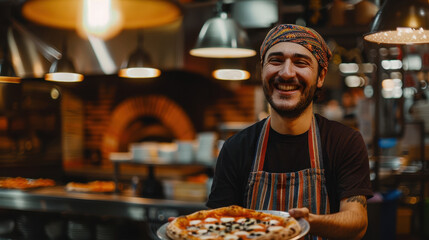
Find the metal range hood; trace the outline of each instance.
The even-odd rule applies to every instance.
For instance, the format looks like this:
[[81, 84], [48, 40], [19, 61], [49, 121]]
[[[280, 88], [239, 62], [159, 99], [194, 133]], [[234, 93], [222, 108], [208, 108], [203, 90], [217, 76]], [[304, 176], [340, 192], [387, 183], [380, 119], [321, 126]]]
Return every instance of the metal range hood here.
[[[19, 6], [9, 3], [17, 1], [9, 0], [0, 0], [0, 13], [7, 12], [12, 12], [12, 20], [6, 34], [14, 68], [17, 75], [23, 78], [41, 78], [49, 69], [52, 62], [61, 55], [64, 41], [67, 45], [67, 55], [73, 62], [77, 71], [85, 75], [115, 75], [132, 52], [136, 50], [138, 35], [143, 34], [143, 48], [151, 58], [153, 64], [162, 70], [177, 69], [182, 69], [186, 67], [186, 56], [195, 43], [199, 32], [205, 21], [213, 16], [217, 1], [211, 0], [204, 1], [200, 0], [182, 4], [183, 10], [183, 18], [165, 26], [147, 29], [131, 30], [123, 30], [117, 36], [105, 41], [83, 39], [74, 31], [47, 27], [34, 24], [21, 16]], [[234, 18], [246, 29], [256, 29], [269, 28], [278, 21], [277, 0], [236, 0], [232, 12]], [[262, 39], [253, 39], [254, 42], [258, 42]], [[1, 21], [0, 24], [4, 25], [6, 21]], [[25, 1], [20, 1], [20, 6]]]

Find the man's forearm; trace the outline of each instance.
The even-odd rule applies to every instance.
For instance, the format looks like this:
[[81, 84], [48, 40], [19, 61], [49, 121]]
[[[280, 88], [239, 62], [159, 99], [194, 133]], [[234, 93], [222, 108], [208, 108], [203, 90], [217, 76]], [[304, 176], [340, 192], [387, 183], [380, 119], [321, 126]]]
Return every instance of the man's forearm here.
[[311, 226], [310, 230], [312, 234], [327, 237], [331, 239], [361, 239], [365, 233], [368, 224], [367, 215], [367, 207], [366, 198], [363, 196], [355, 196], [342, 200], [340, 204], [340, 211], [337, 213], [325, 215], [316, 215], [310, 214], [308, 219]]
[[350, 211], [346, 211], [333, 214], [323, 215], [316, 215], [310, 214], [309, 221], [311, 226], [310, 230], [310, 234], [315, 235], [326, 237], [330, 239], [361, 239], [365, 233], [367, 226], [367, 220], [366, 216], [361, 216], [362, 214], [358, 212]]
[[299, 218], [305, 218], [310, 224], [310, 234], [325, 237], [331, 239], [361, 239], [365, 234], [368, 222], [367, 218], [366, 201], [366, 196], [354, 196], [352, 197], [341, 200], [340, 205], [340, 211], [336, 213], [324, 215], [320, 215], [310, 214], [308, 208], [300, 208], [290, 209], [289, 212], [292, 217]]

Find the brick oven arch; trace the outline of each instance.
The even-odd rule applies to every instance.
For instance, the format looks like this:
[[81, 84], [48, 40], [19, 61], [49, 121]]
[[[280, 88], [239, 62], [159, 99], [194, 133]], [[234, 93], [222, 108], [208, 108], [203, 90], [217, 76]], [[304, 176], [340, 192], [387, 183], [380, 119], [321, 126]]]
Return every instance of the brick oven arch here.
[[110, 152], [118, 152], [122, 134], [130, 123], [139, 118], [146, 116], [156, 118], [165, 126], [172, 131], [173, 138], [180, 140], [191, 140], [195, 138], [195, 130], [190, 119], [184, 110], [172, 100], [162, 95], [151, 95], [147, 96], [143, 96], [126, 99], [117, 106], [112, 113], [109, 124], [103, 138], [102, 148], [101, 148], [103, 156], [108, 156]]

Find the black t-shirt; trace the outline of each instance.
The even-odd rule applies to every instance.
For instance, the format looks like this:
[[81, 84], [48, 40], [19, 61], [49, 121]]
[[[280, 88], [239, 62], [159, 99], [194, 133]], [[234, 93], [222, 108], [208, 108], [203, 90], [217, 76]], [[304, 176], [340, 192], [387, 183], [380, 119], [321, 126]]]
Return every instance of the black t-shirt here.
[[[356, 130], [316, 114], [316, 118], [319, 128], [323, 157], [323, 163], [326, 175], [326, 180], [331, 212], [338, 212], [340, 200], [346, 198], [357, 195], [373, 196], [369, 175], [369, 163], [367, 149], [360, 133]], [[249, 174], [254, 160], [258, 139], [265, 120], [262, 120], [236, 134], [225, 141], [217, 160], [211, 192], [207, 203], [207, 207], [214, 208], [231, 205], [245, 206], [246, 200], [245, 192], [247, 188]], [[264, 166], [264, 171], [277, 173], [298, 171], [310, 167], [308, 144], [308, 132], [300, 135], [282, 135], [270, 129]]]

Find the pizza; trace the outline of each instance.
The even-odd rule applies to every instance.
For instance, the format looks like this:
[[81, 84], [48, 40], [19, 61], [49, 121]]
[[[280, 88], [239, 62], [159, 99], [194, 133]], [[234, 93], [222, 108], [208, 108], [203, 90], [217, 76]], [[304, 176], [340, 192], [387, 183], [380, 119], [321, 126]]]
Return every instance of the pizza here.
[[177, 217], [166, 226], [166, 233], [168, 237], [174, 240], [247, 240], [280, 240], [290, 239], [297, 235], [301, 232], [301, 227], [296, 219], [290, 216], [284, 217], [262, 212], [240, 207], [240, 206], [233, 205], [231, 206], [208, 210], [202, 210], [189, 215]]
[[0, 188], [13, 189], [27, 189], [41, 187], [46, 187], [53, 186], [55, 185], [55, 181], [51, 179], [41, 178], [36, 179], [32, 179], [20, 177], [8, 177], [0, 180]]
[[87, 183], [69, 182], [66, 186], [66, 190], [68, 191], [89, 192], [95, 192], [99, 193], [114, 192], [115, 190], [115, 183], [112, 181], [92, 181]]

